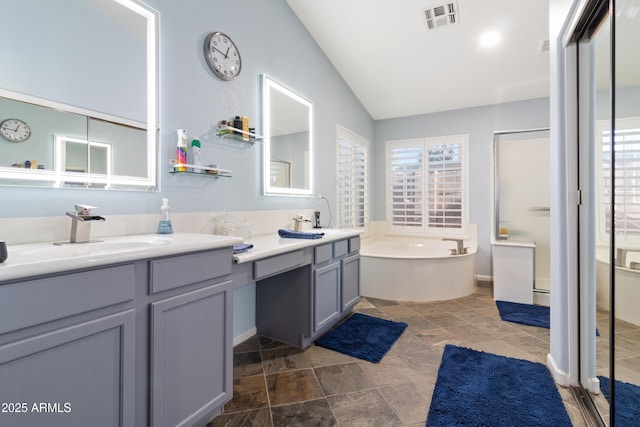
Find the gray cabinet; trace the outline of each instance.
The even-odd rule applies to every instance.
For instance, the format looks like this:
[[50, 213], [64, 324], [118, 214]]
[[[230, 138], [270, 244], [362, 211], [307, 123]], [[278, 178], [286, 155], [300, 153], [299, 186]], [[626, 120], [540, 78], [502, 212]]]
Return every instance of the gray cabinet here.
[[0, 324], [7, 325], [0, 334], [0, 426], [84, 426], [88, 424], [99, 426], [134, 426], [135, 311], [132, 306], [134, 281], [133, 266], [126, 265], [97, 270], [17, 282], [0, 286]]
[[232, 333], [231, 329], [232, 315], [232, 297], [231, 280], [158, 301], [151, 304], [151, 381], [152, 387], [151, 410], [153, 426], [191, 426], [218, 408], [231, 398], [232, 388]]
[[358, 254], [346, 257], [341, 260], [341, 281], [342, 285], [341, 290], [341, 312], [343, 313], [357, 304], [360, 298], [360, 255]]
[[192, 426], [204, 424], [232, 397], [232, 300], [231, 274], [232, 250], [228, 247], [52, 275], [0, 283], [0, 422], [0, 426], [25, 427], [42, 426], [50, 427], [103, 426], [107, 427]]
[[342, 318], [347, 315], [359, 299], [360, 266], [359, 261], [359, 236], [327, 243], [320, 243], [315, 246], [255, 262], [254, 275], [256, 279], [256, 323], [258, 334], [302, 348], [308, 345]]
[[341, 269], [340, 262], [335, 262], [326, 266], [314, 270], [313, 293], [313, 303], [314, 333], [318, 332], [339, 318], [341, 313], [340, 294]]

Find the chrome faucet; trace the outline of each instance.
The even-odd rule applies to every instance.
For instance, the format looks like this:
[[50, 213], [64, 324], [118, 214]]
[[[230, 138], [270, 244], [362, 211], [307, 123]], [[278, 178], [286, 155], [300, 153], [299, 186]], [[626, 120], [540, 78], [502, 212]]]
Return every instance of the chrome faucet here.
[[72, 218], [72, 224], [70, 236], [70, 243], [86, 243], [90, 241], [90, 233], [91, 223], [95, 221], [106, 221], [103, 217], [91, 214], [91, 209], [97, 209], [93, 206], [77, 204], [74, 207], [75, 210], [66, 212], [66, 215]]
[[617, 248], [616, 250], [616, 254], [615, 265], [617, 266], [626, 267], [627, 262], [627, 253], [634, 252], [640, 252], [640, 249], [626, 248]]
[[301, 215], [297, 215], [291, 219], [295, 220], [294, 221], [294, 231], [298, 232], [302, 231], [302, 223], [305, 222], [311, 222], [310, 220]]
[[457, 248], [455, 249], [451, 249], [451, 255], [457, 255], [466, 254], [468, 249], [469, 248], [464, 248], [463, 243], [464, 243], [464, 239], [449, 238], [442, 238], [442, 241], [452, 241], [456, 242]]

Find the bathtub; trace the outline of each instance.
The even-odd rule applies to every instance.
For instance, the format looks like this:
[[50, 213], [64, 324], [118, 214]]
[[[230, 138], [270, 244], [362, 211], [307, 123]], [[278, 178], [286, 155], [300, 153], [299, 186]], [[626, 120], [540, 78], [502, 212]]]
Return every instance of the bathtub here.
[[401, 239], [384, 239], [368, 241], [365, 239], [361, 247], [361, 279], [360, 292], [362, 296], [389, 300], [422, 302], [452, 299], [466, 296], [474, 292], [476, 285], [476, 260], [477, 244], [469, 244], [465, 239], [465, 247], [469, 247], [467, 255], [450, 255], [450, 249], [455, 248], [455, 242], [432, 239], [411, 240]]
[[[630, 262], [640, 262], [640, 252], [628, 253], [626, 265], [627, 267], [615, 266], [615, 282], [616, 288], [615, 311], [616, 318], [636, 325], [640, 325], [640, 312], [638, 309], [638, 298], [640, 295], [640, 271], [627, 268], [630, 264]], [[596, 301], [597, 305], [608, 310], [610, 302], [609, 275], [610, 266], [609, 259], [608, 248], [598, 248], [596, 252]]]

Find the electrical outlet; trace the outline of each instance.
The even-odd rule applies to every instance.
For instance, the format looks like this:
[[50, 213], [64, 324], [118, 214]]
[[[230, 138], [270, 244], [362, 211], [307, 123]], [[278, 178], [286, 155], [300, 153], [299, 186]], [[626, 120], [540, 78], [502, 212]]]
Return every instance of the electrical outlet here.
[[317, 200], [317, 204], [321, 204], [322, 200], [324, 197], [324, 195], [320, 193], [318, 193]]

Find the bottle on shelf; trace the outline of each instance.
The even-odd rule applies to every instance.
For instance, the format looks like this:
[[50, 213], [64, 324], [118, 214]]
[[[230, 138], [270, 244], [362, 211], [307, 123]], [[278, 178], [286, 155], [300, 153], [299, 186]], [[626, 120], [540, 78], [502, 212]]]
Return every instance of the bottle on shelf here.
[[[177, 132], [178, 139], [177, 143], [176, 160], [178, 164], [187, 164], [187, 137], [185, 129], [178, 129]], [[175, 168], [178, 171], [187, 171], [187, 167], [183, 166], [179, 166]]]
[[[199, 140], [198, 139], [194, 139], [191, 143], [191, 164], [195, 166], [201, 166], [201, 144]], [[193, 173], [194, 172], [201, 172], [202, 170], [198, 168], [192, 168]]]

